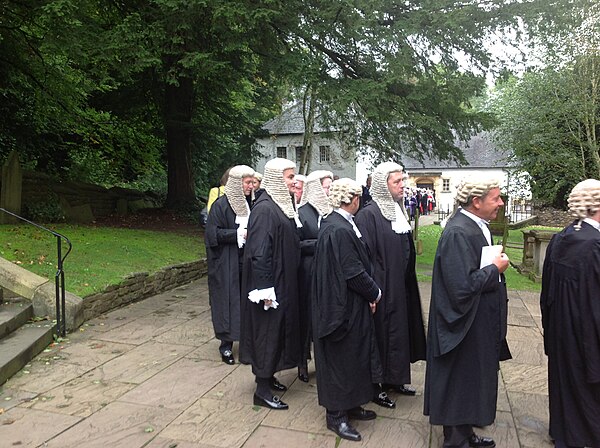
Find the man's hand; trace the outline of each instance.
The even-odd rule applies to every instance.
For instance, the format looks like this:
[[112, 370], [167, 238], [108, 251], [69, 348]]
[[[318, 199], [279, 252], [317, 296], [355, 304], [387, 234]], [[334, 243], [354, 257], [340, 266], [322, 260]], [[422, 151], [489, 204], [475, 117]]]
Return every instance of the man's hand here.
[[495, 257], [492, 262], [493, 264], [497, 266], [499, 273], [502, 273], [508, 268], [509, 264], [509, 260], [508, 256], [504, 253], [501, 253]]
[[374, 302], [370, 303], [369, 304], [370, 308], [373, 315], [376, 311], [376, 307], [378, 305]]

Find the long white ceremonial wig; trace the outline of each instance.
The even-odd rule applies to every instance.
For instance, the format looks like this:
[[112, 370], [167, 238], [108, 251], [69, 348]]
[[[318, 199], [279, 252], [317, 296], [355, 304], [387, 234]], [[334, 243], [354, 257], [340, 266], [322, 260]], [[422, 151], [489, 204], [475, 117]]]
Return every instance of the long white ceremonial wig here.
[[586, 179], [575, 186], [571, 192], [568, 199], [569, 213], [579, 220], [575, 227], [577, 231], [581, 228], [581, 221], [586, 218], [592, 217], [600, 208], [600, 180], [592, 179]]
[[224, 188], [224, 192], [228, 201], [236, 216], [241, 217], [246, 217], [250, 215], [250, 210], [244, 194], [242, 180], [246, 177], [254, 177], [255, 172], [251, 167], [244, 165], [238, 165], [231, 168], [229, 172], [229, 177]]
[[296, 214], [293, 203], [293, 200], [289, 190], [283, 178], [283, 172], [287, 169], [296, 169], [295, 162], [282, 158], [274, 158], [266, 163], [263, 178], [261, 185], [273, 200], [281, 209], [288, 218], [294, 218]]
[[333, 208], [338, 208], [343, 204], [350, 204], [355, 195], [361, 195], [362, 191], [362, 186], [354, 180], [349, 178], [340, 178], [332, 182], [330, 189], [330, 194], [328, 198], [330, 203]]
[[[332, 209], [331, 205], [321, 183], [323, 179], [328, 178], [333, 179], [333, 174], [331, 171], [323, 170], [312, 171], [306, 178], [306, 181], [304, 186], [303, 199], [304, 203], [308, 203], [314, 207], [321, 216], [331, 213]], [[300, 205], [303, 205], [302, 200]]]
[[370, 194], [379, 207], [385, 219], [389, 221], [396, 221], [398, 217], [396, 215], [396, 205], [398, 205], [406, 220], [408, 218], [403, 204], [397, 204], [394, 200], [389, 190], [387, 183], [390, 174], [396, 172], [403, 172], [403, 166], [400, 165], [394, 162], [384, 162], [376, 167], [372, 175], [372, 181], [370, 189]]

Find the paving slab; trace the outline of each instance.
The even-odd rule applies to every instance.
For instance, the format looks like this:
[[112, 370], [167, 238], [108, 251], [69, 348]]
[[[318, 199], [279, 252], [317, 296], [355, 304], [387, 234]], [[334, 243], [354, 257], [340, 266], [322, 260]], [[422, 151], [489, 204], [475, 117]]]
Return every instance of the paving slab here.
[[223, 379], [231, 370], [230, 366], [223, 363], [216, 363], [208, 361], [182, 358], [125, 394], [119, 399], [122, 401], [179, 410], [185, 410]]
[[176, 418], [178, 411], [162, 408], [119, 402], [113, 402], [79, 423], [47, 442], [44, 447], [78, 448], [82, 447], [91, 448], [124, 447], [136, 448], [145, 446], [151, 440], [169, 423]]
[[[158, 335], [154, 336], [155, 340], [163, 343], [170, 344], [191, 345], [196, 347], [214, 338], [214, 332], [210, 312], [205, 312], [196, 317], [186, 321]], [[174, 317], [169, 319], [178, 319]], [[218, 360], [220, 361], [220, 355]]]
[[[243, 445], [244, 448], [262, 448], [274, 446], [284, 446], [287, 448], [314, 448], [329, 447], [334, 448], [336, 445], [336, 438], [331, 435], [326, 435], [314, 434], [309, 432], [278, 428], [274, 428], [266, 426], [259, 426]], [[281, 441], [279, 445], [277, 445], [277, 441]]]
[[98, 411], [134, 388], [136, 384], [102, 380], [99, 370], [94, 370], [72, 380], [37, 396], [20, 405], [22, 407], [81, 417], [87, 417]]
[[15, 407], [0, 415], [0, 439], [3, 447], [35, 447], [39, 446], [48, 440], [80, 422], [81, 418], [65, 415], [55, 414], [55, 413]]
[[[202, 443], [224, 448], [241, 446], [249, 437], [259, 425], [269, 411], [264, 408], [255, 407], [230, 401], [203, 398], [197, 401], [174, 421], [161, 433], [161, 437], [171, 438], [196, 443]], [[284, 447], [283, 440], [278, 442]]]
[[173, 317], [160, 316], [153, 313], [146, 316], [140, 317], [132, 322], [126, 324], [98, 335], [97, 338], [107, 341], [140, 345], [155, 337], [160, 335], [173, 328], [183, 324], [186, 321]]
[[[386, 409], [369, 402], [366, 407], [378, 413], [378, 419], [368, 422], [355, 422], [364, 440], [358, 443], [341, 440], [325, 427], [325, 410], [318, 405], [315, 363], [309, 362], [309, 384], [298, 381], [296, 368], [275, 375], [290, 388], [281, 398], [290, 405], [289, 411], [274, 411], [252, 405], [255, 383], [250, 366], [237, 363], [231, 366], [222, 363], [212, 328], [206, 278], [97, 317], [39, 355], [0, 389], [0, 447], [6, 441], [36, 448], [48, 446], [120, 448], [148, 447], [152, 448], [329, 447], [437, 447], [442, 445], [442, 427], [429, 425], [428, 418], [422, 415], [425, 361], [412, 364], [412, 383], [418, 394], [412, 397], [389, 393], [397, 403], [396, 409]], [[548, 431], [547, 362], [543, 351], [539, 294], [509, 290], [509, 326], [507, 338], [514, 358], [501, 363], [498, 392], [497, 419], [493, 425], [477, 430], [480, 434], [494, 437], [499, 447], [551, 447]], [[431, 284], [420, 283], [421, 299], [426, 321]], [[238, 343], [234, 343], [234, 358], [238, 360]]]
[[100, 372], [99, 374], [102, 380], [107, 381], [112, 380], [131, 383], [140, 384], [177, 361], [194, 348], [192, 347], [179, 345], [163, 344], [153, 341], [149, 341], [98, 367], [94, 370]]

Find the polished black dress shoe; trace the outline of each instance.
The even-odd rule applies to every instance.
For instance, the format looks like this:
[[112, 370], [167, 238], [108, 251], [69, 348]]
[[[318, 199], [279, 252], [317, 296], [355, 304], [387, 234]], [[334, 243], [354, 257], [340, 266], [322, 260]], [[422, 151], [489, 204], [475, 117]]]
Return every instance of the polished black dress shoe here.
[[493, 439], [487, 437], [483, 437], [479, 436], [474, 433], [469, 437], [468, 441], [470, 447], [477, 448], [483, 447], [488, 448], [494, 448], [496, 445]]
[[341, 438], [352, 441], [361, 441], [362, 438], [359, 432], [355, 429], [347, 422], [342, 422], [338, 424], [327, 423], [327, 428], [337, 434]]
[[361, 407], [357, 407], [348, 411], [348, 417], [351, 418], [358, 420], [372, 420], [376, 418], [377, 416], [375, 412], [370, 410], [367, 410]]
[[415, 389], [409, 385], [400, 385], [398, 386], [394, 386], [394, 390], [399, 393], [405, 395], [412, 396], [416, 395], [416, 389]]
[[271, 380], [270, 384], [270, 388], [277, 391], [284, 392], [288, 390], [286, 386], [282, 384], [274, 377], [272, 377]]
[[299, 380], [303, 382], [307, 383], [309, 382], [309, 378], [307, 373], [299, 373], [298, 376]]
[[374, 397], [372, 401], [380, 406], [388, 408], [395, 408], [396, 406], [395, 402], [389, 398], [385, 392], [380, 393]]
[[221, 354], [222, 361], [227, 364], [231, 365], [235, 364], [235, 361], [231, 351], [229, 350], [227, 350], [222, 353]]
[[255, 393], [253, 397], [253, 404], [259, 406], [269, 408], [275, 410], [286, 410], [290, 407], [282, 401], [281, 401], [279, 397], [275, 395], [271, 399], [267, 399], [260, 397]]

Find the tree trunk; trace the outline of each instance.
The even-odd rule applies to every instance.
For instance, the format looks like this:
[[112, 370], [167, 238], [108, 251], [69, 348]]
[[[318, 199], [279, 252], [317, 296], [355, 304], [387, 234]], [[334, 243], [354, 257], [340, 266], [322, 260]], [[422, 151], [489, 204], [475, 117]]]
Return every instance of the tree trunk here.
[[188, 209], [197, 205], [191, 157], [191, 142], [192, 116], [194, 92], [192, 79], [181, 77], [178, 85], [167, 84], [165, 91], [165, 122], [167, 146], [168, 178], [168, 190], [166, 202], [166, 207], [174, 209]]

